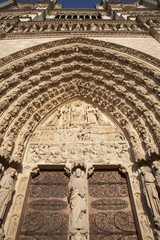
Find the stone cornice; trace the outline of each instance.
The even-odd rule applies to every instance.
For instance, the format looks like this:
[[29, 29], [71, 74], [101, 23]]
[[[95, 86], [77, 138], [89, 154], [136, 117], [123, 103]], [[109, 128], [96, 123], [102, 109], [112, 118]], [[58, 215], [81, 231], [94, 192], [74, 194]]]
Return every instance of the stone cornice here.
[[80, 12], [86, 13], [90, 13], [88, 12], [93, 13], [105, 12], [106, 14], [106, 10], [102, 9], [79, 9], [75, 8], [77, 9], [69, 8], [64, 8], [60, 9], [52, 8], [54, 9], [50, 10], [51, 14], [52, 12], [63, 13], [69, 13], [67, 12], [72, 13], [73, 13], [73, 14], [77, 12], [78, 13], [82, 13]]
[[77, 31], [71, 32], [73, 31], [67, 31], [65, 32], [45, 33], [35, 33], [31, 34], [33, 33], [26, 34], [28, 33], [22, 34], [8, 34], [4, 36], [3, 37], [4, 40], [16, 39], [20, 39], [37, 38], [46, 38], [51, 37], [55, 38], [60, 37], [72, 37], [70, 36], [76, 37], [74, 36], [81, 37], [124, 37], [128, 38], [133, 37], [133, 38], [142, 37], [148, 37], [150, 33], [146, 32], [130, 32], [130, 33], [123, 31], [125, 32], [115, 32], [111, 31], [103, 32], [97, 32], [91, 31], [93, 32], [83, 31], [84, 32]]
[[154, 20], [159, 20], [160, 22], [160, 15], [156, 16], [158, 15], [155, 16], [155, 15], [151, 16], [137, 16], [137, 20], [141, 20], [141, 21], [153, 19]]
[[32, 6], [37, 5], [44, 5], [48, 6], [50, 3], [51, 2], [42, 1], [40, 2], [18, 2], [19, 7], [20, 6], [23, 5], [21, 6], [28, 5], [26, 6], [30, 5], [34, 5]]
[[143, 8], [137, 8], [133, 9], [129, 9], [115, 10], [117, 12], [126, 13], [127, 12], [129, 13], [136, 12], [138, 15], [140, 11], [141, 12], [143, 13], [144, 12], [151, 12], [156, 13], [154, 12], [159, 12], [158, 8], [150, 8], [150, 9], [148, 8], [144, 9], [146, 8], [141, 9]]
[[13, 9], [15, 10], [11, 9], [0, 9], [0, 15], [1, 13], [5, 14], [6, 13], [7, 14], [14, 13], [12, 14], [16, 13], [14, 14], [20, 13], [18, 14], [28, 13], [32, 13], [41, 12], [45, 10], [43, 9]]

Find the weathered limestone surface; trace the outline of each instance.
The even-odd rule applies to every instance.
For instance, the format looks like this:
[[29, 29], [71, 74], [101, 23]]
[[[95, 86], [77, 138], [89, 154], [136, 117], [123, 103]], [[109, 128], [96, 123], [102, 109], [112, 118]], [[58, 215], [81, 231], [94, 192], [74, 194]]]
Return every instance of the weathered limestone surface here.
[[[99, 38], [95, 37], [90, 39], [95, 39], [103, 41], [115, 43], [124, 46], [132, 48], [136, 50], [141, 51], [157, 58], [160, 58], [160, 45], [155, 39], [151, 37], [132, 38], [126, 37], [128, 38], [114, 37], [115, 38], [109, 37], [103, 37]], [[8, 55], [26, 48], [34, 46], [43, 43], [53, 41], [55, 41], [59, 39], [64, 39], [64, 37], [60, 38], [45, 38], [27, 39], [5, 40], [1, 40], [0, 43], [0, 56], [3, 57]]]

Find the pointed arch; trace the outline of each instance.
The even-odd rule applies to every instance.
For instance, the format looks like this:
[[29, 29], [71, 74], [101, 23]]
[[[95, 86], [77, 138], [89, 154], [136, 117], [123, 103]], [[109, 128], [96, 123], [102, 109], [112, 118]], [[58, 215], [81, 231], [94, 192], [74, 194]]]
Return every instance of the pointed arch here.
[[85, 99], [95, 105], [108, 114], [116, 121], [126, 134], [129, 140], [136, 161], [147, 160], [153, 160], [159, 156], [160, 131], [159, 126], [160, 109], [159, 99], [160, 87], [159, 89], [160, 75], [159, 69], [160, 61], [146, 54], [118, 45], [90, 39], [80, 38], [71, 38], [43, 44], [24, 50], [1, 59], [2, 67], [1, 66], [0, 97], [0, 155], [7, 161], [21, 163], [27, 140], [31, 135], [33, 130], [41, 120], [51, 111], [64, 102], [76, 97]]

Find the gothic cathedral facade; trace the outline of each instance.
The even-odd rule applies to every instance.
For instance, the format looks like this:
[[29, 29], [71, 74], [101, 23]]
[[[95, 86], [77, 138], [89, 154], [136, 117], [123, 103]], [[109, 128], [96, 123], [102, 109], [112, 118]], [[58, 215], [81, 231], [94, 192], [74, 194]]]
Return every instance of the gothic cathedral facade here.
[[57, 0], [33, 2], [25, 1], [8, 0], [0, 4], [0, 240], [160, 240], [160, 87], [160, 3], [153, 0], [139, 0], [132, 2], [126, 2], [103, 0], [92, 9], [67, 9]]

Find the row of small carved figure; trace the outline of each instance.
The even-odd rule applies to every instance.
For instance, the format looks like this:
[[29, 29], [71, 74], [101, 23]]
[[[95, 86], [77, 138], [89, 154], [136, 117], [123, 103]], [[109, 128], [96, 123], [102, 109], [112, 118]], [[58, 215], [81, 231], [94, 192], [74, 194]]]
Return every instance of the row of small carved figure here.
[[115, 25], [109, 24], [104, 24], [100, 26], [97, 24], [92, 23], [85, 26], [82, 24], [74, 24], [71, 26], [70, 26], [67, 24], [61, 24], [57, 26], [55, 26], [52, 24], [40, 26], [36, 24], [30, 25], [31, 26], [19, 25], [20, 26], [9, 25], [8, 23], [4, 23], [0, 26], [0, 30], [3, 32], [10, 33], [8, 32], [19, 33], [23, 33], [28, 32], [32, 33], [37, 32], [43, 32], [62, 31], [144, 31], [135, 24], [130, 25], [124, 24], [119, 24]]

